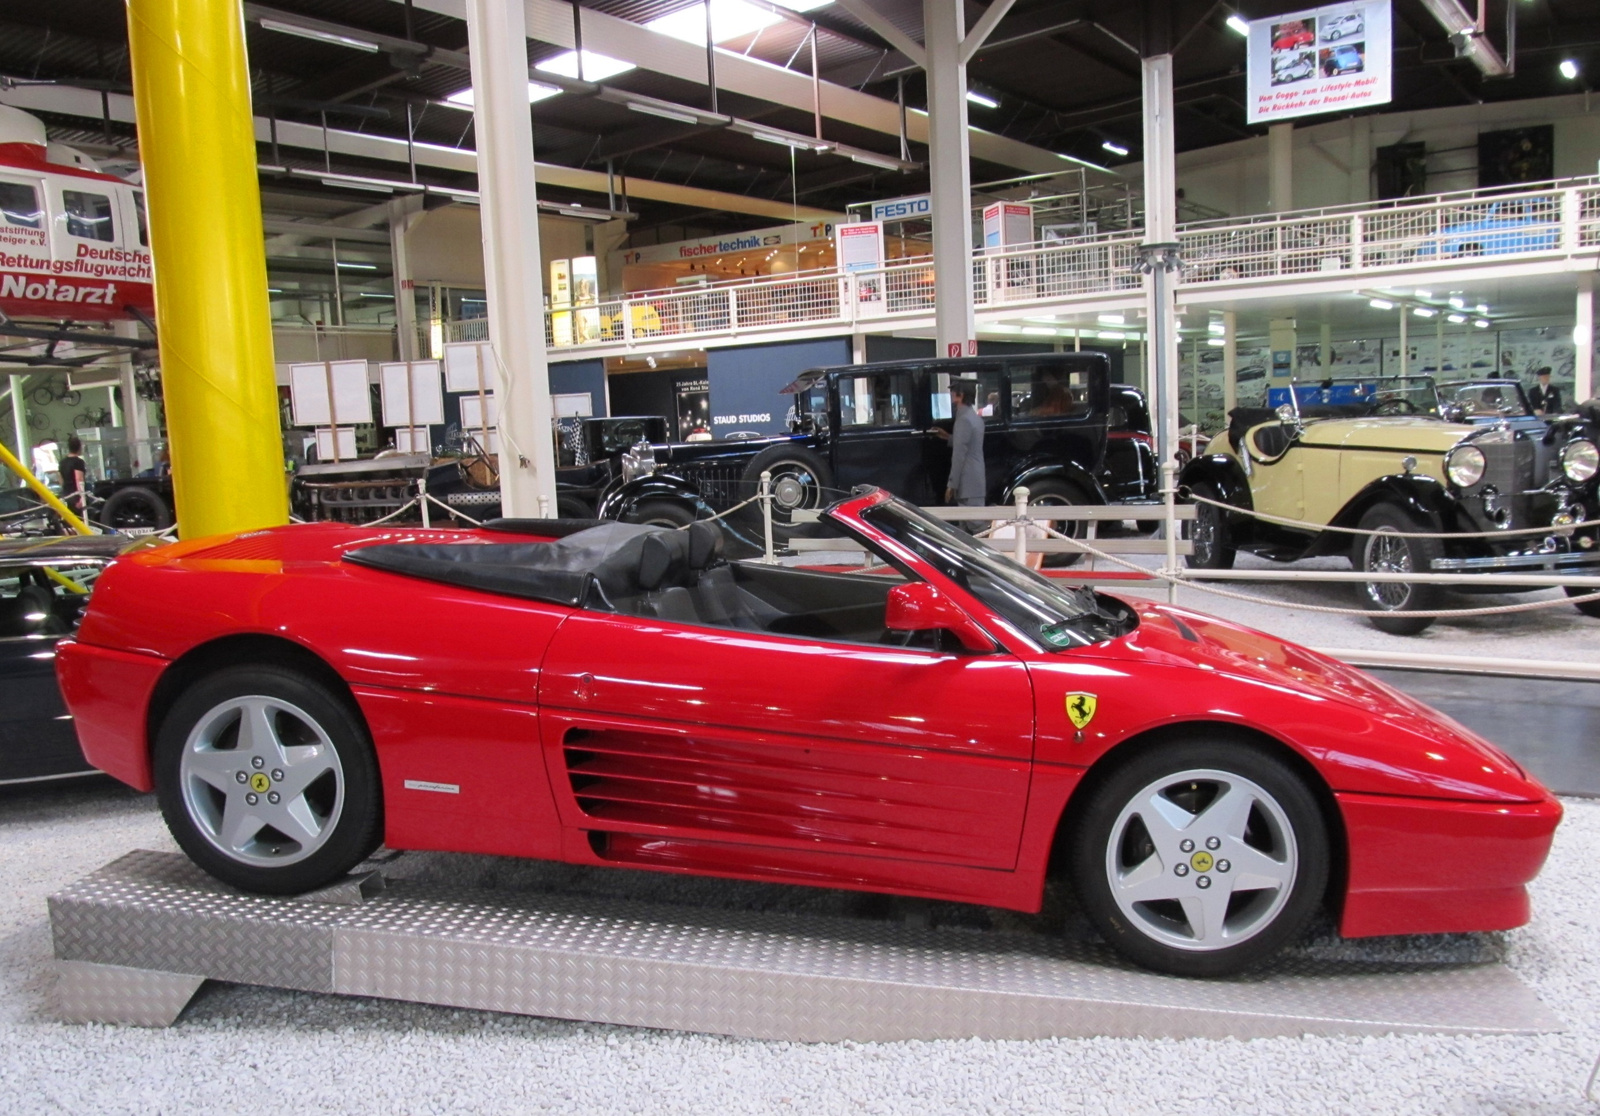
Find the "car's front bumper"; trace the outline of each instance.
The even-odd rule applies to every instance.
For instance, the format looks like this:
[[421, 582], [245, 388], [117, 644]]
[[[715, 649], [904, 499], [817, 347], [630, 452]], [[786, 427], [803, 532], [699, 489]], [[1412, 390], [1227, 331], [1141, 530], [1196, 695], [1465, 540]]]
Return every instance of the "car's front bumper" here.
[[1507, 930], [1525, 924], [1531, 916], [1526, 884], [1536, 876], [1547, 856], [1563, 807], [1551, 796], [1528, 802], [1459, 801], [1338, 793], [1337, 799], [1348, 837], [1348, 881], [1339, 930], [1344, 937]]
[[1545, 570], [1556, 571], [1577, 568], [1600, 566], [1600, 550], [1572, 551], [1568, 550], [1458, 558], [1443, 557], [1432, 560], [1431, 569], [1436, 572], [1460, 572], [1506, 570]]

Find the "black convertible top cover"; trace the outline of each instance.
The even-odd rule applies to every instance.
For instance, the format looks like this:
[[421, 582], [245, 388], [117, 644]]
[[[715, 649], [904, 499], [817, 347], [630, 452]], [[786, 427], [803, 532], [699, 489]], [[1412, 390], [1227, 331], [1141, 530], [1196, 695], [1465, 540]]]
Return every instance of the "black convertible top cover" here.
[[430, 544], [403, 543], [378, 545], [345, 552], [343, 560], [396, 573], [498, 594], [569, 606], [611, 609], [619, 599], [673, 585], [692, 584], [699, 571], [721, 556], [721, 532], [714, 524], [700, 523], [681, 530], [609, 521], [548, 543]]

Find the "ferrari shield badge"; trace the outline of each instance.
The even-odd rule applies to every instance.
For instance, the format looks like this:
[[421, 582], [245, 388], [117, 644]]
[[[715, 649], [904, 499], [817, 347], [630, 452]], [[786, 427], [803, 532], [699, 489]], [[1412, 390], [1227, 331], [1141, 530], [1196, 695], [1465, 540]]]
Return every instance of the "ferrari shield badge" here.
[[1093, 694], [1079, 692], [1065, 694], [1065, 707], [1067, 715], [1076, 729], [1082, 730], [1091, 722], [1095, 715], [1097, 707], [1097, 698]]

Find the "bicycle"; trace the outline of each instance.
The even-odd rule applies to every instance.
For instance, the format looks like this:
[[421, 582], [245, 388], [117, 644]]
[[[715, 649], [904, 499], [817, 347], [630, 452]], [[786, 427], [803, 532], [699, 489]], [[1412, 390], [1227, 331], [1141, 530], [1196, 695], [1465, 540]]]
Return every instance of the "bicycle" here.
[[77, 406], [82, 400], [82, 393], [72, 388], [66, 380], [60, 377], [51, 377], [34, 386], [30, 393], [30, 398], [39, 406], [47, 406], [55, 402], [62, 402], [69, 406]]
[[73, 428], [78, 429], [111, 425], [112, 419], [111, 413], [105, 408], [91, 407], [73, 417]]

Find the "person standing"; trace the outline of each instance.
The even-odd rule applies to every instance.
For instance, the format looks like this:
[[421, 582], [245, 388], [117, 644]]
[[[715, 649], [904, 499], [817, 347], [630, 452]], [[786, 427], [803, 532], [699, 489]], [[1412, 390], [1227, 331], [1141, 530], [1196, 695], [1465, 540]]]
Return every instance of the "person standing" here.
[[59, 462], [62, 499], [65, 504], [77, 511], [81, 512], [86, 506], [86, 464], [81, 456], [82, 446], [80, 438], [74, 435], [69, 437], [67, 445], [68, 455]]
[[973, 384], [952, 380], [950, 391], [953, 419], [950, 440], [952, 453], [950, 474], [944, 496], [946, 503], [962, 506], [982, 506], [986, 495], [986, 483], [984, 463], [984, 420], [972, 407], [975, 396]]
[[1537, 415], [1546, 416], [1560, 414], [1562, 407], [1560, 389], [1552, 385], [1550, 381], [1552, 370], [1549, 366], [1542, 366], [1536, 372], [1537, 383], [1528, 393], [1529, 400]]

